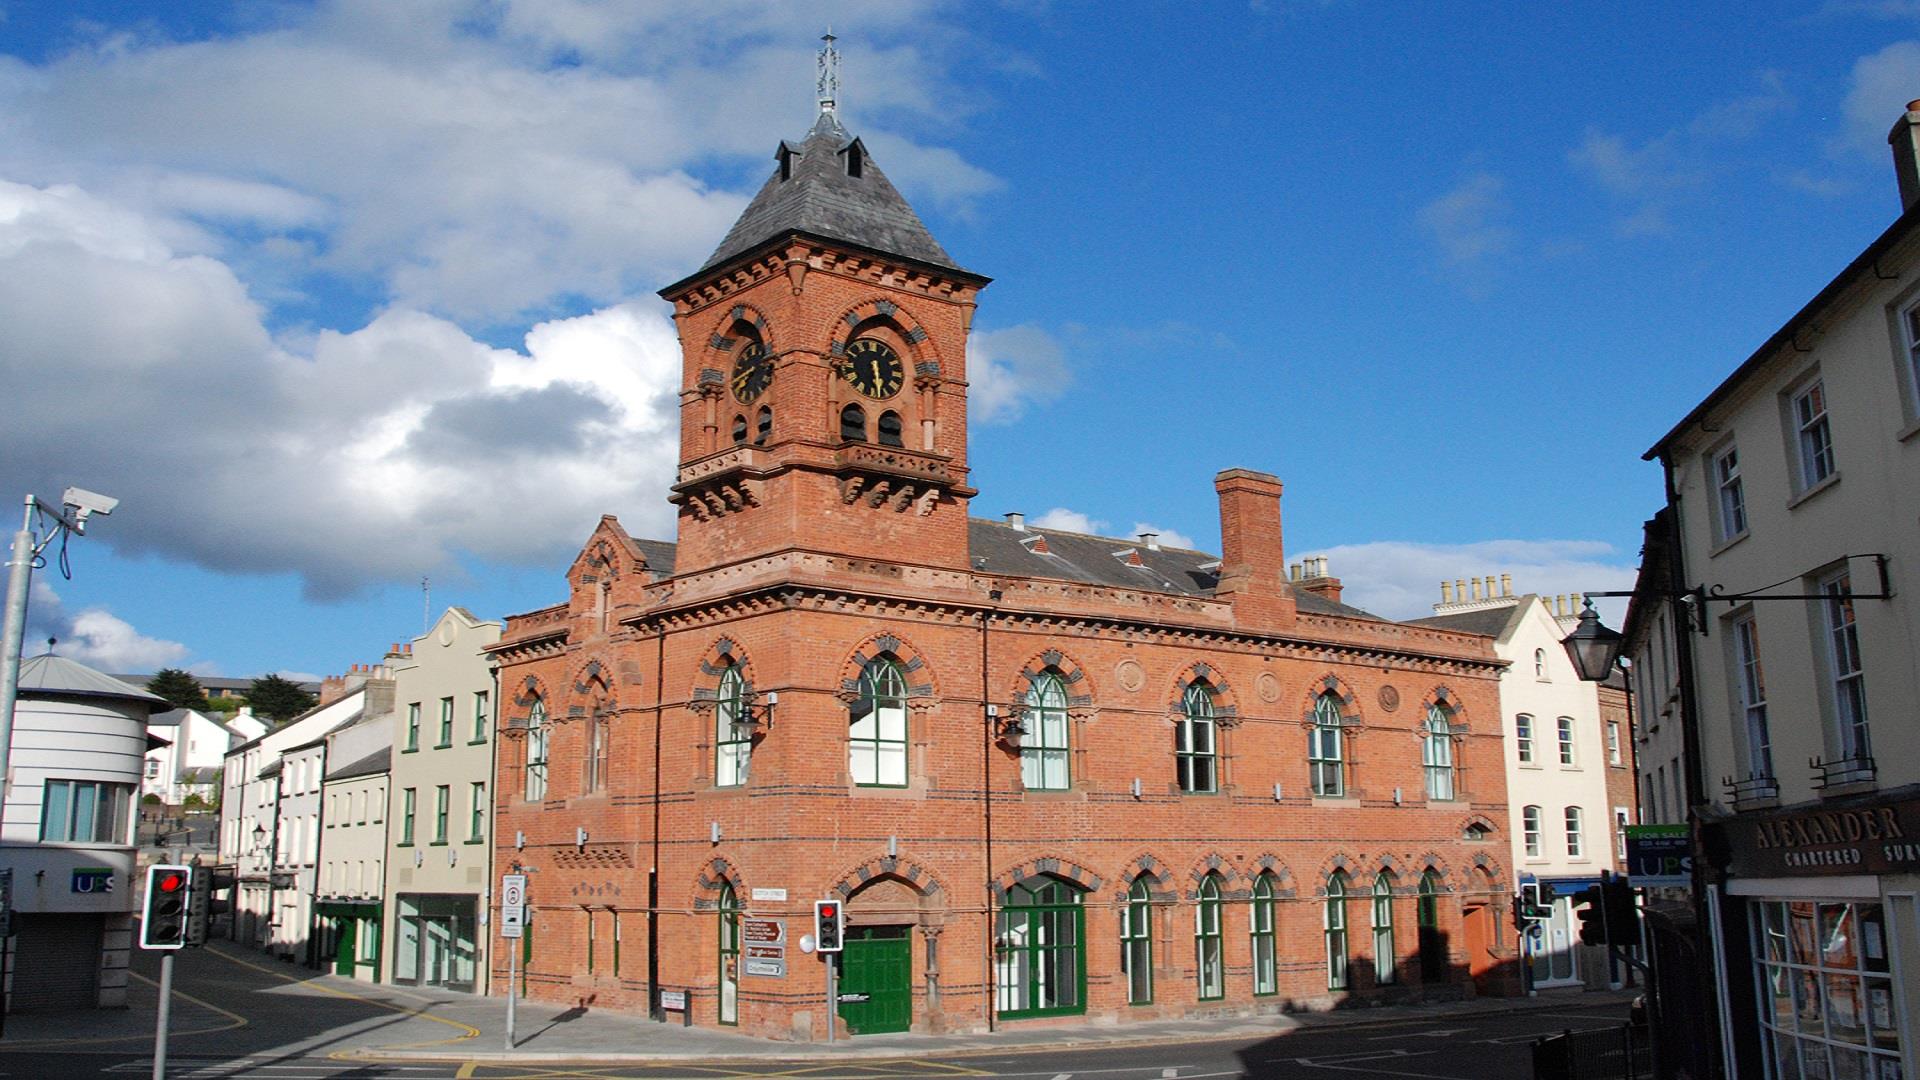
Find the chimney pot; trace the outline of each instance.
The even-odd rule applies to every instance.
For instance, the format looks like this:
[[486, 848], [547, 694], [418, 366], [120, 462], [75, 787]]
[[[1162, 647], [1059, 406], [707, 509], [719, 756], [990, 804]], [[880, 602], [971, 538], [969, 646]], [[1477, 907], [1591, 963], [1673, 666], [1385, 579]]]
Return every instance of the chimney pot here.
[[1500, 574], [1501, 584], [1501, 595], [1504, 597], [1512, 595], [1512, 576], [1509, 572]]
[[1440, 584], [1441, 588], [1442, 604], [1451, 604], [1453, 601], [1451, 582], [1443, 580]]
[[1005, 515], [1006, 524], [1017, 531], [1025, 531], [1025, 527], [1024, 514], [1019, 512], [1010, 512]]
[[1147, 550], [1154, 551], [1160, 550], [1160, 546], [1158, 542], [1158, 534], [1153, 532], [1143, 532], [1136, 535], [1139, 541]]

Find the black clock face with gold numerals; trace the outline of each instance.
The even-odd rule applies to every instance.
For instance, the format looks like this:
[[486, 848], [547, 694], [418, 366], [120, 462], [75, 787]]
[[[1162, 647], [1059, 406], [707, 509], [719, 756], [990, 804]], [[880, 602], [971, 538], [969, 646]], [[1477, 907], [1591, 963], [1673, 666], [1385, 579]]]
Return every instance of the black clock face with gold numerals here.
[[904, 379], [904, 370], [901, 360], [891, 347], [879, 340], [870, 337], [853, 340], [846, 348], [847, 364], [844, 370], [845, 379], [860, 393], [873, 398], [882, 399], [891, 397], [901, 389]]
[[768, 387], [773, 374], [773, 363], [763, 344], [751, 341], [741, 351], [734, 364], [730, 379], [732, 391], [737, 400], [744, 404], [753, 402]]

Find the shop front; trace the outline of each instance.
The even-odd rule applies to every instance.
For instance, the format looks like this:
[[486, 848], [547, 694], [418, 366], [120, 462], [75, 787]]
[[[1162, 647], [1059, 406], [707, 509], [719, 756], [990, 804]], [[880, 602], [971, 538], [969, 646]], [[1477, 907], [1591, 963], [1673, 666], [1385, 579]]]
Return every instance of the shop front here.
[[370, 982], [379, 982], [380, 976], [382, 906], [377, 900], [325, 900], [315, 904], [315, 946], [316, 966], [325, 971]]
[[404, 985], [435, 986], [462, 992], [474, 992], [478, 986], [476, 895], [421, 894], [401, 894], [396, 897], [395, 939], [393, 943], [393, 982]]
[[1894, 1080], [1920, 1076], [1913, 1031], [1920, 1002], [1920, 798], [1862, 800], [1820, 809], [1744, 815], [1707, 827], [1707, 850], [1726, 855], [1726, 876], [1716, 911], [1716, 943], [1726, 974], [1723, 1007], [1739, 1074], [1778, 1080]]

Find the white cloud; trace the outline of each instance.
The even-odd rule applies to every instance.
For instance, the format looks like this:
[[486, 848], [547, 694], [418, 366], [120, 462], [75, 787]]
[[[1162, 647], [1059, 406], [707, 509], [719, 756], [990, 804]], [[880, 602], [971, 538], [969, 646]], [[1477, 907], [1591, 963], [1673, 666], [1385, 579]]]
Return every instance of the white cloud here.
[[1916, 87], [1920, 87], [1920, 40], [1894, 42], [1877, 52], [1859, 59], [1854, 63], [1843, 108], [1845, 123], [1845, 141], [1856, 153], [1882, 159], [1887, 152], [1887, 135], [1908, 102], [1917, 98]]
[[150, 672], [166, 666], [179, 666], [192, 652], [185, 644], [140, 634], [131, 624], [100, 607], [90, 607], [69, 614], [57, 593], [41, 579], [33, 582], [29, 611], [30, 621], [22, 653], [29, 656], [39, 654], [49, 636], [58, 640], [54, 652], [107, 673]]
[[1163, 528], [1148, 522], [1137, 521], [1129, 531], [1127, 535], [1136, 537], [1145, 533], [1157, 534], [1159, 544], [1165, 547], [1188, 549], [1195, 549], [1195, 542], [1190, 536], [1177, 530]]
[[[1516, 593], [1535, 592], [1550, 595], [1631, 589], [1638, 568], [1605, 542], [1589, 540], [1534, 540], [1502, 539], [1452, 545], [1386, 541], [1337, 546], [1304, 553], [1327, 556], [1329, 572], [1343, 581], [1343, 601], [1388, 618], [1405, 619], [1427, 617], [1440, 599], [1440, 582], [1511, 573]], [[1617, 628], [1624, 614], [1625, 602], [1615, 597], [1595, 601], [1605, 620]]]
[[1083, 513], [1062, 507], [1054, 507], [1031, 520], [1030, 524], [1036, 527], [1092, 535], [1101, 535], [1107, 526], [1107, 522], [1094, 519]]
[[1072, 379], [1061, 345], [1048, 332], [1030, 323], [1003, 329], [973, 332], [969, 337], [967, 358], [969, 383], [968, 404], [970, 420], [983, 424], [1008, 423], [1018, 419], [1030, 404], [1040, 404], [1058, 398]]
[[1510, 212], [1502, 178], [1482, 171], [1467, 177], [1451, 190], [1423, 206], [1416, 215], [1420, 227], [1436, 245], [1447, 264], [1456, 269], [1479, 272], [1493, 259], [1511, 249], [1516, 233], [1503, 222]]

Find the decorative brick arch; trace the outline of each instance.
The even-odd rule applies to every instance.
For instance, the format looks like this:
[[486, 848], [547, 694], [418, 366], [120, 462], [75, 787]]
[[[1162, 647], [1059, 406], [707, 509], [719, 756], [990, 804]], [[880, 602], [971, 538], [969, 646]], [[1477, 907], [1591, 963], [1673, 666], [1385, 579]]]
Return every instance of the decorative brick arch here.
[[511, 736], [524, 737], [530, 720], [532, 706], [536, 700], [546, 703], [548, 724], [554, 721], [555, 703], [554, 698], [545, 683], [537, 675], [529, 674], [520, 683], [518, 687], [507, 691], [508, 699], [504, 702], [501, 726], [502, 733]]
[[1096, 892], [1102, 885], [1102, 879], [1093, 871], [1070, 860], [1051, 857], [1038, 857], [1018, 864], [993, 879], [990, 885], [995, 902], [1004, 902], [1009, 887], [1038, 878], [1050, 877], [1064, 881], [1088, 893]]
[[723, 857], [714, 857], [698, 874], [695, 881], [693, 906], [695, 910], [711, 911], [718, 909], [720, 891], [723, 884], [731, 885], [737, 902], [743, 906], [747, 893], [742, 876], [736, 867]]
[[1487, 852], [1475, 852], [1470, 861], [1472, 869], [1488, 875], [1491, 880], [1489, 888], [1491, 892], [1500, 892], [1501, 883], [1509, 880], [1505, 869], [1498, 859]]
[[1142, 852], [1126, 862], [1121, 873], [1115, 880], [1114, 901], [1122, 907], [1130, 901], [1129, 891], [1134, 881], [1143, 876], [1149, 881], [1150, 899], [1154, 902], [1172, 902], [1178, 899], [1177, 882], [1170, 867], [1150, 853]]
[[551, 699], [547, 700], [549, 721], [562, 723], [588, 717], [598, 713], [611, 714], [619, 709], [612, 669], [598, 657], [589, 659], [577, 669], [569, 688], [565, 713], [556, 713]]
[[603, 537], [594, 541], [580, 559], [581, 579], [583, 583], [588, 580], [617, 580], [624, 573], [626, 558]]
[[878, 322], [887, 325], [906, 345], [911, 355], [902, 357], [903, 362], [911, 362], [913, 370], [906, 373], [909, 379], [941, 376], [941, 365], [930, 336], [917, 319], [890, 299], [872, 298], [846, 309], [829, 327], [833, 337], [828, 346], [829, 362], [838, 365], [845, 358], [848, 345], [857, 329]]
[[1077, 713], [1091, 708], [1094, 700], [1092, 683], [1084, 668], [1073, 658], [1057, 649], [1049, 648], [1031, 657], [1013, 680], [1011, 700], [1016, 703], [1024, 703], [1030, 690], [1050, 670], [1060, 678], [1067, 695], [1067, 704], [1070, 711]]
[[1370, 887], [1371, 876], [1368, 872], [1365, 863], [1344, 853], [1336, 853], [1321, 861], [1313, 886], [1313, 896], [1324, 898], [1326, 894], [1326, 883], [1335, 871], [1344, 872], [1351, 887], [1355, 881], [1365, 875]]
[[1185, 894], [1186, 900], [1197, 901], [1200, 884], [1210, 875], [1217, 875], [1221, 886], [1220, 895], [1223, 900], [1245, 899], [1250, 895], [1251, 883], [1249, 878], [1245, 885], [1236, 884], [1243, 880], [1238, 869], [1228, 857], [1214, 850], [1189, 867], [1187, 875], [1190, 885]]
[[923, 904], [943, 903], [947, 892], [940, 878], [922, 865], [909, 859], [891, 855], [870, 858], [840, 875], [828, 891], [844, 901], [870, 882], [884, 878], [899, 880], [915, 891]]
[[1297, 884], [1293, 874], [1280, 857], [1270, 852], [1264, 852], [1256, 858], [1246, 875], [1250, 895], [1253, 887], [1263, 873], [1270, 873], [1275, 879], [1275, 899], [1291, 899], [1297, 894]]
[[1351, 686], [1334, 674], [1329, 673], [1308, 685], [1304, 695], [1301, 725], [1308, 728], [1313, 727], [1315, 706], [1322, 697], [1331, 692], [1338, 701], [1344, 729], [1363, 727], [1364, 721], [1357, 698]]
[[1169, 707], [1170, 718], [1177, 719], [1184, 713], [1184, 692], [1196, 682], [1204, 681], [1213, 692], [1216, 721], [1228, 726], [1236, 724], [1240, 715], [1237, 696], [1222, 673], [1207, 662], [1194, 662], [1179, 672], [1174, 681]]
[[1429, 690], [1422, 700], [1420, 722], [1423, 728], [1427, 717], [1436, 705], [1444, 705], [1449, 715], [1451, 731], [1457, 737], [1471, 732], [1469, 711], [1458, 694], [1442, 683]]
[[719, 680], [728, 668], [738, 669], [743, 681], [745, 694], [751, 695], [754, 684], [752, 666], [744, 649], [730, 638], [720, 637], [703, 654], [698, 667], [698, 675], [689, 695], [689, 708], [699, 713], [711, 708], [716, 699]]
[[906, 680], [908, 705], [914, 709], [930, 708], [936, 703], [937, 695], [934, 677], [923, 655], [910, 643], [890, 633], [882, 633], [870, 637], [848, 655], [841, 668], [840, 688], [837, 696], [849, 703], [859, 696], [861, 678], [870, 664], [883, 655], [890, 655], [900, 663]]
[[1437, 852], [1429, 850], [1415, 859], [1412, 864], [1416, 885], [1419, 877], [1428, 871], [1432, 871], [1436, 875], [1443, 893], [1451, 893], [1456, 891], [1454, 883], [1455, 873], [1450, 863]]
[[707, 348], [730, 359], [740, 340], [733, 336], [735, 327], [742, 322], [752, 326], [769, 353], [775, 352], [775, 343], [768, 320], [760, 310], [751, 304], [737, 303], [724, 311], [713, 324], [712, 332], [706, 344]]
[[1486, 815], [1478, 813], [1471, 813], [1460, 822], [1460, 832], [1463, 838], [1466, 831], [1470, 828], [1477, 827], [1490, 834], [1499, 833], [1499, 825]]

